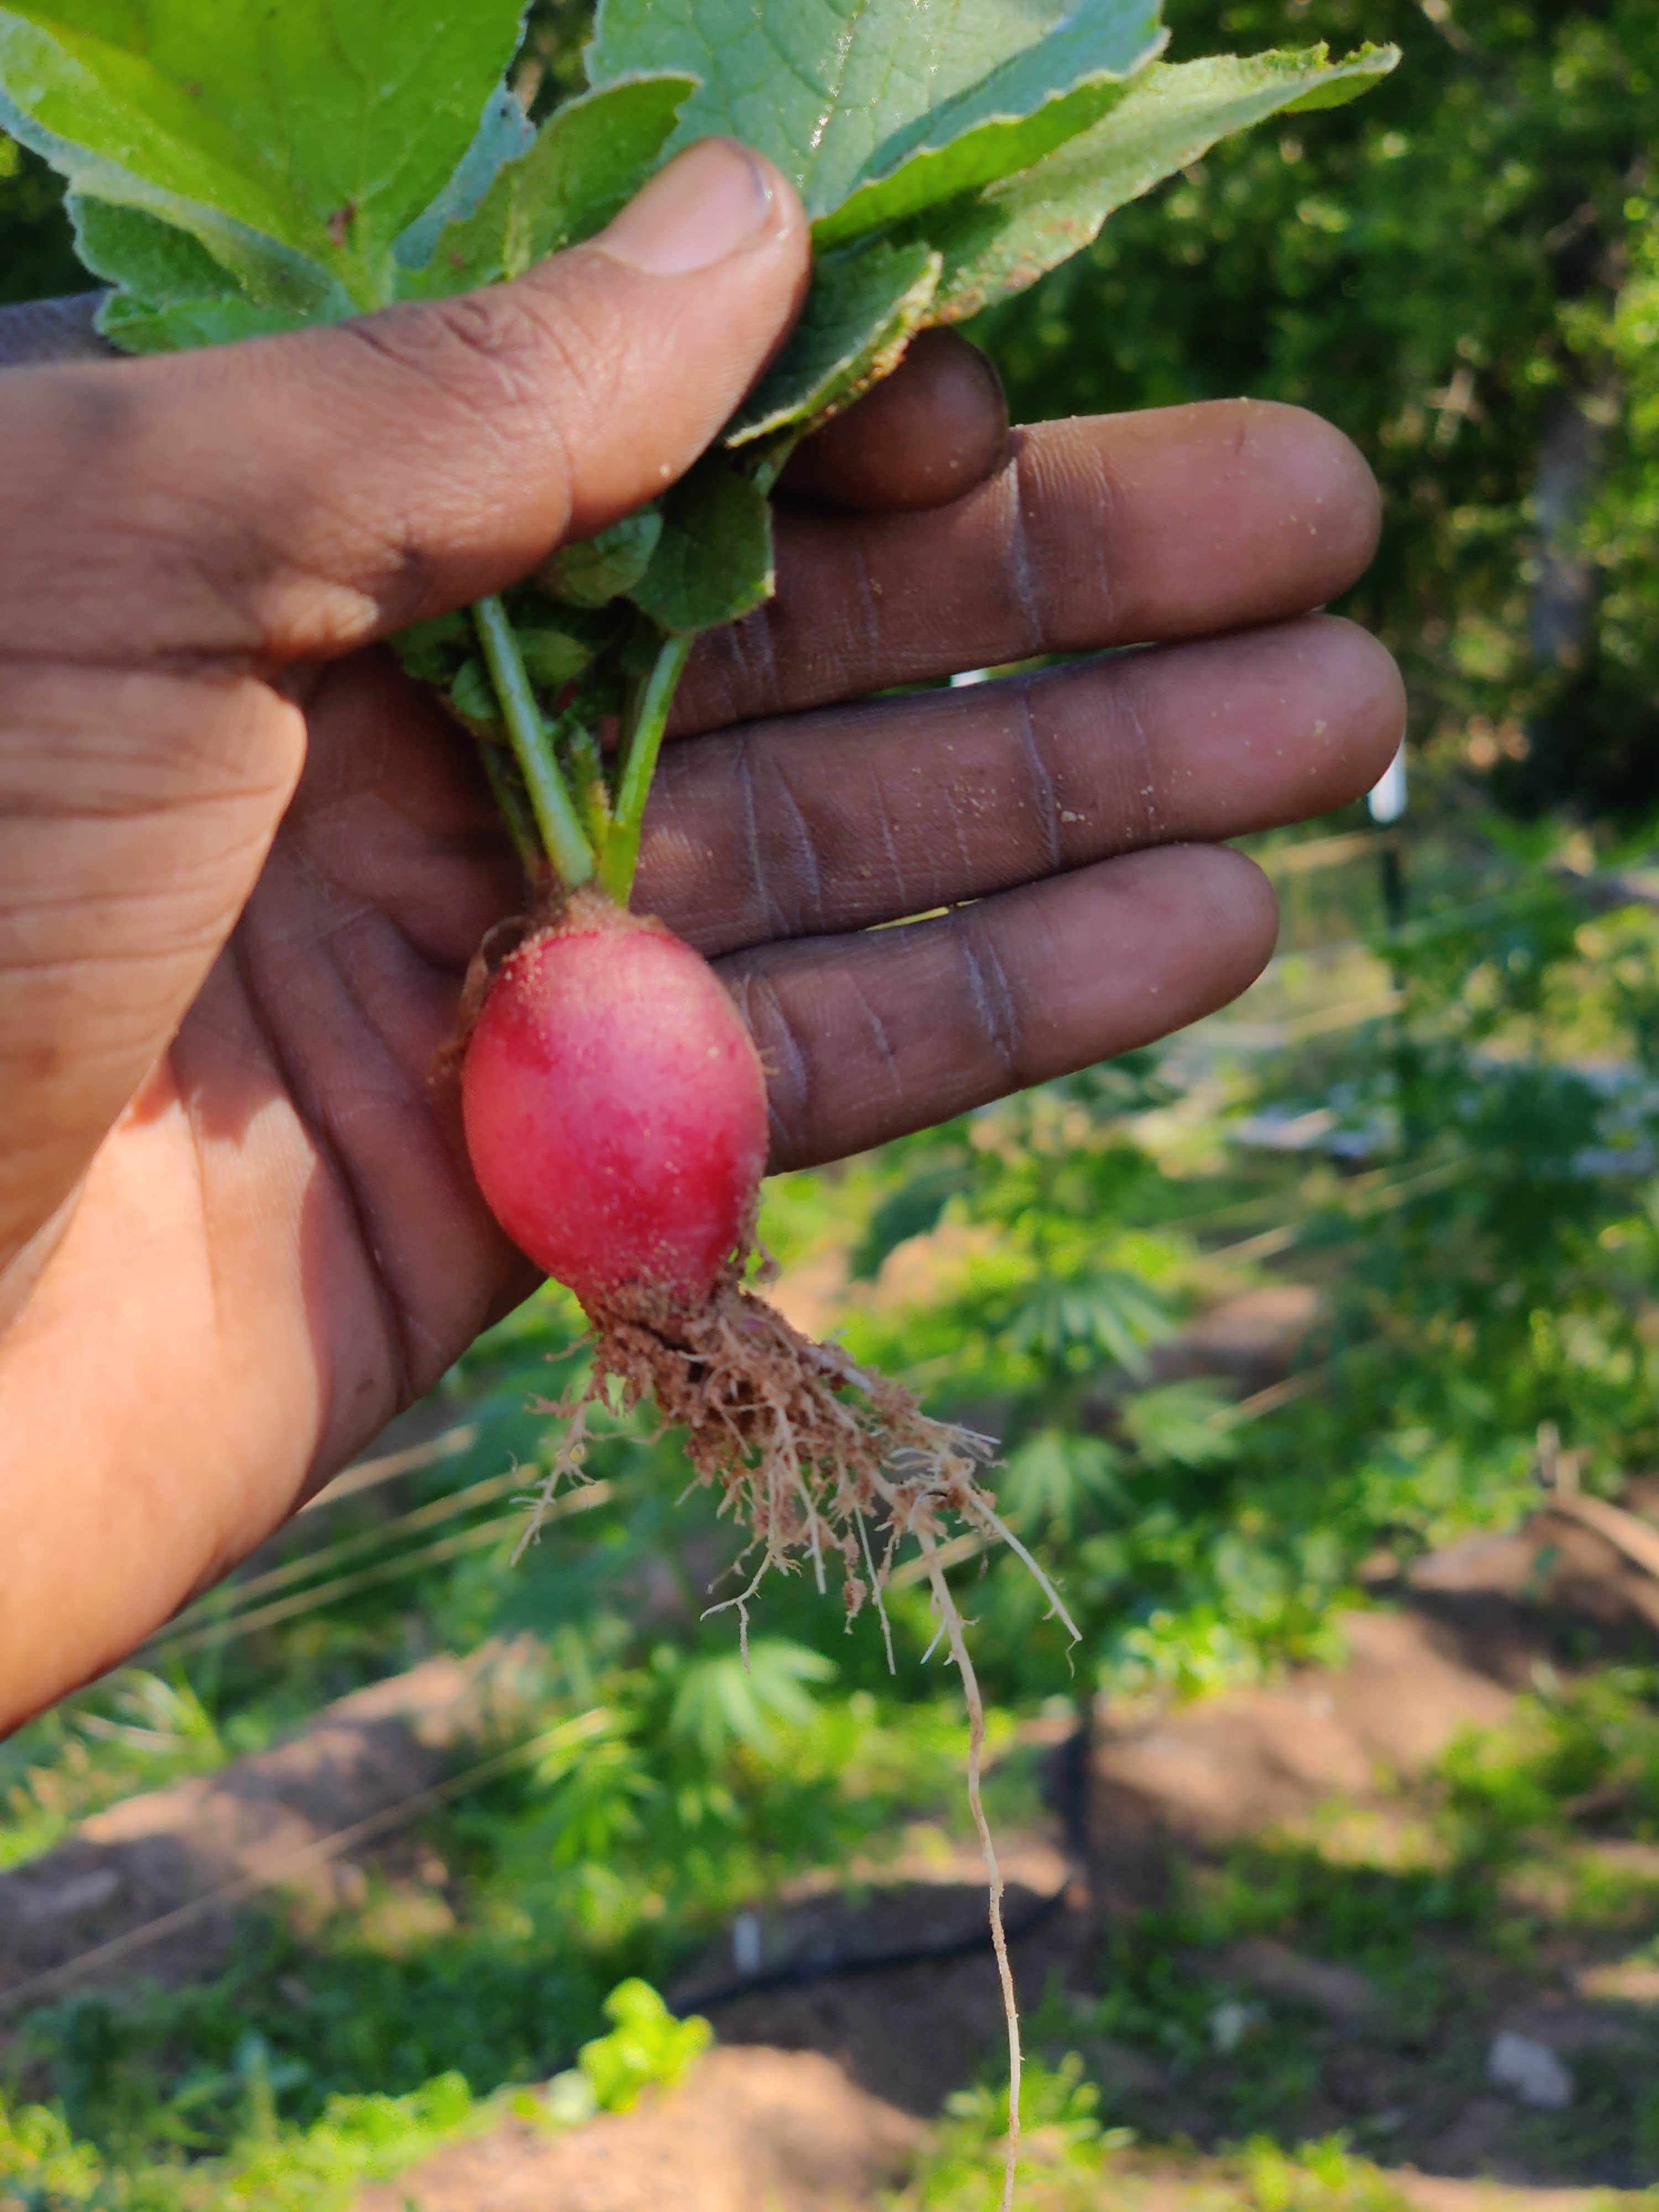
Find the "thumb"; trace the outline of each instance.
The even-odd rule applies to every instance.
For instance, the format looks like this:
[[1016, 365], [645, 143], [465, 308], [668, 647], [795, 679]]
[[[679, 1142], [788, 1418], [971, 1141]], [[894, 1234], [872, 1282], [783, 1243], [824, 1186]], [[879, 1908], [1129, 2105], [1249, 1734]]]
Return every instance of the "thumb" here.
[[203, 653], [279, 660], [338, 653], [416, 618], [469, 602], [526, 574], [562, 537], [587, 534], [661, 490], [702, 453], [777, 346], [805, 294], [808, 231], [793, 190], [769, 164], [732, 140], [700, 141], [659, 173], [603, 233], [509, 283], [438, 301], [395, 307], [352, 323], [161, 360], [0, 372], [0, 481], [6, 482], [9, 553], [0, 550], [0, 649], [123, 660]]

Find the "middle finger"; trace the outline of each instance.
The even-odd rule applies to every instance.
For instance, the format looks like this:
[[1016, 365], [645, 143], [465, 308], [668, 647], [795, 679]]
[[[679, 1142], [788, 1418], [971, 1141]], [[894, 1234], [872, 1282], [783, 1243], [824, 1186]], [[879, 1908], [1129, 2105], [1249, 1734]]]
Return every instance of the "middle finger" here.
[[699, 641], [673, 724], [684, 732], [827, 703], [986, 664], [1210, 635], [1296, 616], [1324, 604], [1354, 583], [1372, 556], [1379, 520], [1377, 487], [1358, 451], [1333, 426], [1295, 406], [1241, 399], [1040, 424], [1014, 431], [1002, 467], [951, 505], [915, 514], [840, 514], [783, 502], [778, 514], [778, 593], [749, 617]]

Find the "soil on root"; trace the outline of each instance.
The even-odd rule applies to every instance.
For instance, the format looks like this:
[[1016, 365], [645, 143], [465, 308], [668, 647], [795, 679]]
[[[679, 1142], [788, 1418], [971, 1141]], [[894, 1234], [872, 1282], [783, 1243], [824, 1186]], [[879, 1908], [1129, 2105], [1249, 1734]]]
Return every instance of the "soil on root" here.
[[735, 1608], [745, 1630], [748, 1607], [768, 1572], [810, 1567], [821, 1590], [837, 1572], [849, 1618], [872, 1601], [885, 1620], [882, 1595], [897, 1550], [908, 1535], [927, 1546], [964, 1522], [1020, 1555], [1060, 1619], [1066, 1612], [1048, 1578], [1001, 1519], [981, 1479], [997, 1453], [994, 1440], [926, 1415], [907, 1389], [856, 1363], [838, 1346], [809, 1339], [743, 1280], [744, 1267], [734, 1261], [704, 1303], [694, 1305], [653, 1287], [631, 1287], [585, 1306], [594, 1339], [591, 1378], [574, 1397], [544, 1409], [568, 1424], [566, 1437], [520, 1546], [535, 1540], [547, 1505], [582, 1463], [588, 1412], [617, 1387], [627, 1407], [653, 1403], [665, 1425], [680, 1430], [696, 1480], [721, 1492], [724, 1509], [751, 1537], [737, 1569], [753, 1568], [744, 1589], [714, 1609]]

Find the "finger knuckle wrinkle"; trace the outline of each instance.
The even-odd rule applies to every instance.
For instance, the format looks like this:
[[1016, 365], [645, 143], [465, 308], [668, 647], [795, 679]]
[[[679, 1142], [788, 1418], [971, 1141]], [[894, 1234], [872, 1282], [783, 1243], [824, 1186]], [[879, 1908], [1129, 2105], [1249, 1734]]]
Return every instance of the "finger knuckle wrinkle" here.
[[794, 790], [782, 761], [775, 755], [767, 762], [768, 813], [775, 825], [768, 865], [776, 884], [765, 893], [766, 903], [788, 913], [795, 929], [824, 926], [823, 883], [817, 850], [809, 816]]
[[809, 1109], [811, 1095], [811, 1055], [804, 1031], [786, 996], [764, 973], [744, 977], [734, 988], [734, 997], [755, 1040], [766, 1073], [769, 1115], [772, 1128], [773, 1164], [779, 1167], [806, 1163], [810, 1156]]
[[957, 942], [968, 1001], [976, 1029], [989, 1050], [1002, 1076], [1012, 1085], [1023, 1083], [1024, 1043], [1018, 1000], [988, 929], [969, 911], [957, 921]]
[[1026, 803], [1036, 823], [1042, 842], [1043, 862], [1051, 873], [1064, 866], [1063, 842], [1060, 832], [1060, 806], [1036, 711], [1036, 686], [1030, 678], [1018, 679], [1012, 702], [1014, 735], [1027, 795]]
[[490, 428], [521, 431], [528, 416], [538, 425], [550, 411], [550, 397], [569, 367], [559, 336], [509, 288], [502, 287], [490, 294], [465, 294], [374, 317], [346, 327], [356, 338], [395, 369], [411, 377]]

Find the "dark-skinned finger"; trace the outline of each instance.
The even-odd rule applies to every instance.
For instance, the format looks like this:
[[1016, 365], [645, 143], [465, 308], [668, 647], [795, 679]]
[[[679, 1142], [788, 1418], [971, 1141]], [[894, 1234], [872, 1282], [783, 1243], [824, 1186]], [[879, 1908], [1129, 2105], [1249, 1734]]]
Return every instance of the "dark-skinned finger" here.
[[95, 317], [107, 295], [96, 291], [0, 307], [0, 367], [82, 360], [94, 361], [116, 357], [116, 349], [97, 331]]
[[1227, 401], [1018, 428], [994, 476], [945, 508], [873, 518], [799, 508], [780, 514], [777, 597], [750, 617], [703, 640], [692, 662], [676, 727], [690, 731], [1036, 655], [1201, 635], [1282, 618], [1320, 606], [1358, 580], [1373, 553], [1380, 517], [1376, 485], [1358, 451], [1334, 427], [1303, 410], [1261, 401]]
[[0, 469], [8, 529], [0, 541], [0, 652], [91, 660], [225, 656], [266, 663], [334, 656], [422, 616], [467, 603], [526, 574], [562, 537], [586, 535], [661, 490], [699, 456], [772, 355], [793, 320], [808, 278], [805, 218], [787, 179], [734, 141], [708, 138], [679, 155], [592, 240], [544, 261], [520, 279], [452, 299], [398, 306], [351, 323], [158, 359], [0, 371]]
[[1133, 854], [897, 928], [763, 948], [732, 956], [719, 967], [751, 1028], [768, 1072], [774, 1171], [842, 1157], [1150, 1042], [1226, 1004], [1257, 975], [1273, 950], [1276, 906], [1267, 880], [1249, 860], [1226, 848], [1195, 847]]
[[[784, 473], [784, 492], [833, 507], [860, 511], [924, 508], [946, 503], [990, 475], [1002, 456], [1009, 431], [1006, 404], [994, 366], [981, 350], [952, 331], [941, 328], [919, 333], [895, 373], [797, 450]], [[93, 292], [0, 308], [0, 367], [119, 357], [97, 331], [95, 318], [106, 295]]]
[[951, 330], [923, 331], [911, 343], [900, 366], [872, 392], [798, 448], [785, 471], [781, 487], [787, 495], [843, 509], [886, 511], [926, 509], [948, 503], [990, 476], [1004, 455], [1009, 428], [1006, 400], [996, 369], [986, 356]]
[[1366, 632], [1334, 617], [1315, 616], [1234, 636], [1133, 653], [969, 688], [833, 708], [688, 741], [665, 753], [646, 824], [641, 901], [669, 916], [706, 951], [888, 921], [1152, 845], [1224, 839], [1320, 814], [1364, 793], [1383, 770], [1404, 728], [1404, 693], [1392, 658]]

